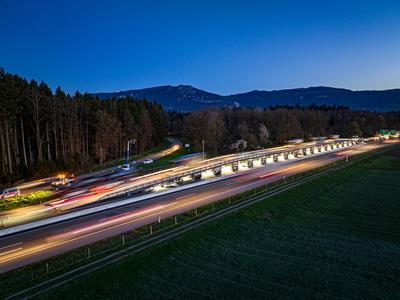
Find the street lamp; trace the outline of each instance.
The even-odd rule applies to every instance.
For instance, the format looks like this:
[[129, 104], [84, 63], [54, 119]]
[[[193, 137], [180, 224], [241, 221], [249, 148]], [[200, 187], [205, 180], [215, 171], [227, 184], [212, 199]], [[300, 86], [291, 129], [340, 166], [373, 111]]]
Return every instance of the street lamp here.
[[130, 139], [132, 140], [128, 140], [127, 143], [126, 159], [126, 164], [129, 164], [129, 160], [130, 148], [130, 144], [134, 144], [136, 143], [136, 139]]
[[203, 155], [202, 156], [204, 160], [205, 157], [205, 143], [203, 138], [202, 143], [202, 153]]

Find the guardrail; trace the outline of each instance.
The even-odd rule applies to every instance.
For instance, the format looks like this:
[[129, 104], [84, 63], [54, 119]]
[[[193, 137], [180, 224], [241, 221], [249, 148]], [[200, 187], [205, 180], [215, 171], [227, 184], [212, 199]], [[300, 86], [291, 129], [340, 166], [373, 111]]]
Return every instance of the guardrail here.
[[231, 160], [215, 162], [202, 167], [199, 167], [160, 179], [147, 182], [107, 194], [101, 198], [102, 200], [112, 198], [130, 195], [161, 184], [175, 181], [184, 177], [189, 176], [224, 166], [239, 163], [243, 161], [265, 157], [276, 156], [297, 152], [301, 152], [311, 148], [327, 147], [332, 146], [345, 145], [350, 146], [359, 142], [359, 139], [337, 139], [327, 142], [319, 142], [307, 145], [289, 147], [284, 149], [274, 150], [269, 150], [267, 149], [248, 152], [244, 154], [240, 154]]

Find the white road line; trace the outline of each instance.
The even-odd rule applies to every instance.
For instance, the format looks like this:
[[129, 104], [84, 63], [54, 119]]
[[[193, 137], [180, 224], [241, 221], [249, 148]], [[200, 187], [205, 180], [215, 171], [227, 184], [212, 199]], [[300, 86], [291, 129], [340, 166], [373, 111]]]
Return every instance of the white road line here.
[[22, 244], [22, 242], [19, 242], [17, 243], [5, 246], [0, 248], [0, 250], [8, 248]]
[[[205, 197], [191, 202], [182, 204], [163, 211], [152, 214], [133, 220], [128, 221], [123, 223], [117, 224], [113, 226], [81, 236], [68, 240], [58, 243], [53, 244], [43, 248], [31, 251], [28, 253], [24, 253], [4, 260], [0, 261], [0, 264], [23, 257], [28, 256], [28, 255], [59, 246], [65, 244], [90, 236], [97, 234], [119, 227], [127, 225], [131, 223], [135, 223], [145, 219], [150, 218], [156, 216], [160, 214], [164, 214], [167, 212], [175, 210], [182, 207], [190, 205], [194, 203], [200, 202], [206, 199], [217, 196], [226, 192], [221, 192], [216, 194]], [[235, 190], [241, 188], [254, 184], [255, 183], [251, 183], [231, 190]]]
[[190, 194], [178, 197], [175, 199], [178, 200], [183, 199], [191, 196], [196, 195], [196, 193], [192, 193]]
[[18, 251], [24, 248], [20, 247], [18, 248], [14, 249], [1, 253], [0, 252], [0, 256], [2, 256], [13, 252]]
[[229, 186], [237, 183], [236, 181], [231, 181], [233, 182], [226, 183], [225, 186]]

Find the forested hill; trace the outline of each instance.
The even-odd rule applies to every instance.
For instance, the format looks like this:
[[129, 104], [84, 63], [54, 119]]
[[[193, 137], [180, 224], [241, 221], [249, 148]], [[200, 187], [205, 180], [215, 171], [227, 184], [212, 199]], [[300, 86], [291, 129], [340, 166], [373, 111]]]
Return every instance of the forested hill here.
[[123, 158], [127, 140], [135, 138], [137, 142], [136, 152], [142, 152], [162, 143], [167, 133], [165, 115], [161, 105], [143, 100], [137, 101], [131, 98], [126, 98], [122, 100], [100, 100], [92, 95], [76, 93], [72, 96], [67, 95], [58, 87], [54, 94], [45, 83], [29, 82], [19, 76], [6, 73], [0, 68], [0, 182], [11, 182], [20, 178], [26, 178], [36, 175], [46, 175], [57, 170], [64, 169], [79, 170], [110, 159]]
[[347, 106], [353, 109], [376, 111], [400, 111], [400, 89], [385, 90], [377, 91], [354, 91], [346, 89], [333, 88], [329, 87], [316, 87], [293, 89], [270, 91], [254, 91], [226, 96], [210, 93], [193, 87], [188, 85], [181, 85], [179, 86], [164, 86], [111, 93], [100, 93], [96, 94], [100, 99], [113, 97], [121, 99], [128, 96], [136, 98], [144, 98], [156, 101], [162, 104], [165, 110], [186, 111], [192, 111], [200, 108], [233, 106], [266, 108], [270, 106], [282, 105], [297, 106], [307, 106], [312, 104], [321, 105], [332, 105]]
[[185, 85], [180, 85], [178, 86], [162, 86], [135, 90], [131, 90], [112, 93], [100, 93], [94, 94], [101, 99], [112, 98], [122, 99], [126, 97], [131, 97], [139, 99], [151, 99], [156, 101], [161, 104], [166, 110], [173, 111], [191, 111], [207, 107], [213, 107], [217, 106], [222, 107], [232, 105], [232, 100], [226, 99], [222, 96], [197, 89], [191, 86]]

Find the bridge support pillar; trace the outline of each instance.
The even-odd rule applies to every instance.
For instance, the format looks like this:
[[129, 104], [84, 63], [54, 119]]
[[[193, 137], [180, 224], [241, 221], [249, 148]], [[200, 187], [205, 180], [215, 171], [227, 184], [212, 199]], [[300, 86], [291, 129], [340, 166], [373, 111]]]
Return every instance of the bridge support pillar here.
[[319, 153], [320, 152], [322, 151], [322, 147], [320, 146], [317, 147]]
[[213, 172], [215, 176], [217, 176], [221, 175], [222, 171], [221, 167], [217, 167], [213, 169]]
[[314, 147], [310, 147], [310, 153], [313, 154], [314, 154]]
[[233, 162], [231, 167], [233, 172], [237, 172], [238, 170], [238, 162], [234, 162], [234, 164]]
[[298, 156], [298, 152], [296, 149], [293, 153], [294, 157], [297, 158]]
[[307, 155], [307, 149], [302, 149], [302, 153], [304, 157], [305, 156]]
[[328, 145], [324, 145], [324, 150], [327, 151], [328, 151]]
[[334, 149], [334, 144], [332, 144], [334, 143], [330, 144], [330, 148], [333, 149]]
[[254, 166], [253, 159], [249, 159], [247, 162], [247, 164], [248, 168], [252, 168]]
[[202, 178], [202, 174], [200, 173], [194, 173], [196, 174], [192, 174], [191, 176], [193, 180], [200, 180]]
[[262, 165], [266, 165], [267, 163], [267, 158], [265, 157], [261, 157], [261, 163]]
[[276, 154], [273, 155], [273, 160], [274, 162], [278, 162], [278, 155]]
[[289, 152], [284, 152], [284, 159], [287, 160], [288, 160], [289, 156]]

